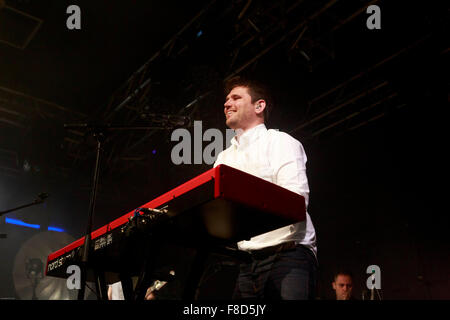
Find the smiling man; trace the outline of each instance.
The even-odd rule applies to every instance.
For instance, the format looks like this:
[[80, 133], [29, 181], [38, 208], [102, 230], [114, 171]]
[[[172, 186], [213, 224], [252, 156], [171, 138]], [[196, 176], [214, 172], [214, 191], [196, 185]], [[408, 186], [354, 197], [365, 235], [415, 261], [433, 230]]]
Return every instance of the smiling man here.
[[226, 123], [228, 127], [232, 129], [245, 131], [258, 125], [264, 123], [264, 112], [267, 106], [265, 99], [259, 99], [253, 102], [248, 87], [238, 86], [233, 88], [226, 98], [226, 101], [224, 105], [225, 109]]
[[[301, 143], [286, 133], [266, 128], [264, 123], [272, 106], [268, 92], [263, 86], [253, 81], [242, 79], [234, 79], [227, 84], [224, 110], [227, 126], [236, 131], [236, 136], [232, 139], [230, 147], [219, 154], [214, 166], [224, 164], [259, 177], [303, 196], [307, 208], [309, 196], [309, 189], [306, 171], [306, 155]], [[238, 249], [251, 253], [252, 261], [241, 265], [233, 297], [237, 299], [280, 299], [287, 300], [314, 299], [317, 275], [317, 252], [315, 230], [309, 214], [306, 212], [306, 220], [301, 222], [283, 227], [238, 243]]]

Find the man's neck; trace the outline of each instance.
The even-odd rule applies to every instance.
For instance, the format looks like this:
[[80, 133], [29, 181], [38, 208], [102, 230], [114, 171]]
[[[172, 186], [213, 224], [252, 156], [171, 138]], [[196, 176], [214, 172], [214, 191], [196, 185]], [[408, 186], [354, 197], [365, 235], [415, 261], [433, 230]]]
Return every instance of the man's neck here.
[[239, 143], [239, 138], [245, 133], [254, 128], [262, 124], [264, 124], [264, 122], [260, 122], [246, 128], [247, 129], [238, 128], [240, 129], [235, 129], [236, 137], [236, 139]]

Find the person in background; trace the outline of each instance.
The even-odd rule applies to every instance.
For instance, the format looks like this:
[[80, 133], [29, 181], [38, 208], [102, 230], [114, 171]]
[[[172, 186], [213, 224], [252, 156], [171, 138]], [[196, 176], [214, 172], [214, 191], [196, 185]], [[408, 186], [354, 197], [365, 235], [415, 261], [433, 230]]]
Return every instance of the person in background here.
[[334, 276], [334, 280], [332, 283], [332, 287], [335, 292], [336, 301], [337, 300], [355, 300], [353, 296], [352, 297], [353, 283], [353, 276], [351, 272], [347, 271], [337, 271]]

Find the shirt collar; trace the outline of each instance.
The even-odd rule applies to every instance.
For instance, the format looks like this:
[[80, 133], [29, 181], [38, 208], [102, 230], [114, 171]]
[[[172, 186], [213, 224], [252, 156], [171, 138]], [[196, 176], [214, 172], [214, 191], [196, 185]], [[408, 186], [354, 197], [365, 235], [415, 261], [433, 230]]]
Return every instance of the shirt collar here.
[[233, 145], [237, 147], [241, 146], [241, 147], [249, 145], [258, 139], [259, 137], [262, 133], [267, 131], [267, 129], [264, 123], [262, 123], [246, 131], [242, 134], [239, 137], [239, 142], [237, 139], [237, 135], [232, 138], [231, 143]]

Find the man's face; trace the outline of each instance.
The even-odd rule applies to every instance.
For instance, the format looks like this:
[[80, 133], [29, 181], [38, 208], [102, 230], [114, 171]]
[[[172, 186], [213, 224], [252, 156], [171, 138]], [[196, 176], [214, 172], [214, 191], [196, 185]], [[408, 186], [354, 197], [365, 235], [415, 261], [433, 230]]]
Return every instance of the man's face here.
[[350, 276], [346, 275], [338, 275], [336, 279], [332, 284], [334, 289], [336, 293], [336, 299], [339, 300], [348, 300], [351, 298], [352, 292], [352, 279]]
[[230, 128], [235, 130], [239, 129], [246, 130], [257, 124], [258, 118], [255, 112], [256, 104], [251, 102], [251, 98], [246, 87], [240, 86], [233, 88], [227, 96], [224, 105], [224, 111], [226, 119], [226, 125]]

